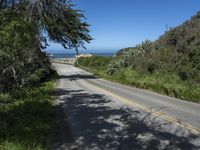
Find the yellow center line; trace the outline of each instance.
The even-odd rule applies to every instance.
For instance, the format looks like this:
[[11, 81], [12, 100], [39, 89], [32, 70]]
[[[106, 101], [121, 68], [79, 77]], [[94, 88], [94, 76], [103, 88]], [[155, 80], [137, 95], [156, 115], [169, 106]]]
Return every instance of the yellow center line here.
[[138, 103], [134, 100], [130, 100], [122, 97], [107, 90], [105, 90], [102, 88], [98, 87], [95, 85], [91, 83], [89, 83], [85, 81], [84, 82], [93, 86], [94, 88], [95, 89], [100, 91], [113, 97], [114, 99], [115, 97], [118, 101], [122, 101], [121, 102], [126, 104], [132, 106], [139, 108], [139, 109], [152, 114], [153, 116], [162, 118], [163, 119], [167, 121], [175, 124], [183, 128], [185, 128], [189, 130], [194, 134], [195, 134], [199, 135], [200, 133], [200, 129], [192, 126], [193, 125], [189, 125], [191, 124], [181, 122], [174, 118], [169, 116], [162, 112], [156, 111], [152, 109], [149, 109], [149, 108]]

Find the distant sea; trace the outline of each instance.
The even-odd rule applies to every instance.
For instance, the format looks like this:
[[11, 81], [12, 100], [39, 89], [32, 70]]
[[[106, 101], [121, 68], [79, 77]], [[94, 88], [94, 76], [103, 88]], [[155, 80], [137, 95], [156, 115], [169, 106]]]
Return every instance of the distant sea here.
[[[51, 54], [51, 57], [56, 58], [73, 58], [78, 54], [74, 53], [68, 53], [70, 54], [64, 53], [48, 53], [49, 57]], [[96, 56], [104, 56], [111, 57], [115, 55], [115, 53], [89, 53]]]

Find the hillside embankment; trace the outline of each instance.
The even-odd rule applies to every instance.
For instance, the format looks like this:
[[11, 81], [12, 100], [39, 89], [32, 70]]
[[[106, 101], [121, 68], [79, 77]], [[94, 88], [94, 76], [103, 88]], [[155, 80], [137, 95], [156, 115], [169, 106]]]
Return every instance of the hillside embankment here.
[[101, 77], [124, 84], [140, 88], [148, 89], [170, 96], [190, 101], [196, 102], [200, 103], [200, 13], [197, 14], [187, 21], [178, 27], [172, 28], [167, 31], [155, 41], [151, 41], [147, 40], [136, 46], [123, 49], [118, 52], [115, 57], [110, 58], [102, 57], [81, 58], [77, 60], [76, 65], [80, 67], [90, 71], [96, 74]]

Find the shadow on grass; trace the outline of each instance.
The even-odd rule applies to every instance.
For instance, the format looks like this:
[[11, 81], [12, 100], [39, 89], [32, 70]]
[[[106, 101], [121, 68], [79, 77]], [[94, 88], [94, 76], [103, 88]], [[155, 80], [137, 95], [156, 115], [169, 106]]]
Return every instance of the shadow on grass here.
[[[12, 99], [12, 103], [8, 103], [6, 104], [0, 105], [0, 149], [17, 149], [24, 150], [28, 149], [32, 150], [41, 149], [46, 149], [52, 141], [55, 133], [54, 129], [55, 127], [55, 115], [54, 111], [55, 109], [52, 103], [52, 99], [51, 97], [53, 85], [51, 81], [51, 83], [42, 84], [41, 86], [37, 88], [29, 89], [23, 94], [19, 97], [21, 98], [16, 100]], [[7, 148], [10, 144], [12, 147]], [[19, 148], [14, 148], [17, 147]]]
[[[86, 92], [81, 90], [73, 91], [69, 91], [61, 89], [56, 89], [56, 96], [60, 98], [60, 103], [56, 106], [60, 109], [64, 110], [58, 123], [58, 124], [62, 124], [59, 132], [63, 132], [61, 139], [55, 146], [54, 149], [64, 149], [87, 150], [91, 149], [100, 150], [106, 149], [119, 150], [150, 150], [148, 149], [157, 150], [179, 150], [177, 149], [186, 150], [196, 150], [200, 149], [200, 146], [195, 145], [192, 141], [198, 140], [199, 136], [187, 133], [184, 133], [181, 129], [174, 126], [161, 120], [161, 119], [153, 117], [150, 113], [146, 113], [141, 111], [122, 107], [111, 107], [114, 103], [103, 95], [95, 94], [90, 94]], [[65, 128], [63, 131], [63, 126]]]

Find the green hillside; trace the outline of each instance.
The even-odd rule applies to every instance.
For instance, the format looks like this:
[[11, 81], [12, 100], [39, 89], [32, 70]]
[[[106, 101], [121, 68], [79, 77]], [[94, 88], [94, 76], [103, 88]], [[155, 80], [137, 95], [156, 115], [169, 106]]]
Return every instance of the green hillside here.
[[[148, 89], [151, 89], [157, 92], [171, 96], [192, 101], [199, 102], [200, 100], [200, 13], [198, 13], [190, 19], [181, 25], [175, 28], [172, 28], [167, 31], [157, 40], [152, 42], [152, 41], [147, 40], [143, 42], [135, 47], [131, 48], [127, 48], [120, 50], [107, 66], [107, 70], [96, 70], [92, 69], [94, 72], [102, 75], [108, 79], [132, 86]], [[80, 64], [80, 65], [85, 67], [84, 63]], [[89, 61], [92, 61], [91, 57]]]
[[[188, 21], [181, 25], [175, 28], [172, 28], [168, 31], [157, 40], [154, 42], [146, 41], [139, 45], [135, 47], [121, 50], [117, 53], [117, 56], [113, 62], [114, 65], [119, 64], [119, 69], [121, 66], [126, 67], [133, 67], [131, 68], [144, 72], [154, 73], [155, 71], [171, 73], [176, 73], [183, 80], [189, 79], [195, 81], [193, 82], [200, 83], [200, 13], [198, 13]], [[112, 75], [112, 68], [110, 72]]]

